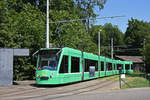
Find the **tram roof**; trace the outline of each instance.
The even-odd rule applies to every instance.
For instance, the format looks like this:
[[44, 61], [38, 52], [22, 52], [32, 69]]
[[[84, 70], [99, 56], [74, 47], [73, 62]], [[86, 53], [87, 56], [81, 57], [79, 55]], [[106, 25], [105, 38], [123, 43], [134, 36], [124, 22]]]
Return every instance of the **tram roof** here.
[[[82, 51], [75, 49], [67, 47], [62, 47], [64, 48], [42, 48], [39, 50], [58, 50], [63, 49], [71, 51], [78, 52], [78, 53]], [[102, 59], [103, 59], [115, 61], [123, 63], [127, 63], [125, 64], [129, 63], [133, 63], [130, 61], [125, 61], [117, 60], [109, 58], [102, 56], [99, 57]], [[85, 55], [92, 56], [94, 57], [95, 55], [95, 57], [99, 55], [97, 55], [92, 53], [86, 52], [84, 52]]]
[[39, 50], [58, 50], [62, 48], [60, 48], [42, 48]]

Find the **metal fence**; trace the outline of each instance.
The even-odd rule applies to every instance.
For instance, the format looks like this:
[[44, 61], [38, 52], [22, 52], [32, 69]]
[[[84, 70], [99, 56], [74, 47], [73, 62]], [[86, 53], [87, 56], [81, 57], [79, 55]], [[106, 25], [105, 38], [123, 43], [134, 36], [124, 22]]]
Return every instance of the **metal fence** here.
[[146, 74], [148, 73], [130, 73], [126, 74], [120, 74], [119, 76], [120, 88], [139, 88], [146, 87], [150, 87], [150, 73]]

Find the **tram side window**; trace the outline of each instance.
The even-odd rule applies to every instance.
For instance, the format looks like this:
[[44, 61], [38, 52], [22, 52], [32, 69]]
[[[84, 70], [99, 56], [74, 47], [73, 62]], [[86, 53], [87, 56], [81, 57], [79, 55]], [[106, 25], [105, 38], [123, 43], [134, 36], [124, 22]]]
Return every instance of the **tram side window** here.
[[122, 70], [123, 69], [123, 65], [121, 64], [117, 64], [117, 70], [119, 70], [120, 66]]
[[101, 62], [101, 71], [104, 71], [104, 62]]
[[87, 59], [85, 59], [85, 72], [88, 72], [89, 70], [89, 64]]
[[68, 56], [63, 56], [63, 57], [60, 68], [59, 73], [68, 73]]
[[120, 64], [122, 71], [123, 69], [123, 64]]
[[130, 68], [129, 64], [125, 64], [125, 69], [127, 70], [131, 69]]
[[91, 60], [85, 59], [85, 72], [89, 72], [89, 67], [91, 66], [95, 66], [95, 71], [98, 71], [98, 61], [94, 60]]
[[131, 64], [131, 70], [133, 70], [133, 64]]
[[119, 70], [120, 65], [118, 63], [117, 66], [117, 70]]
[[108, 63], [106, 63], [106, 71], [108, 71]]
[[92, 60], [91, 59], [92, 63], [91, 66], [95, 66], [95, 71], [98, 71], [98, 61]]
[[112, 70], [112, 63], [107, 63], [108, 69], [108, 70]]
[[79, 65], [80, 67], [80, 59], [76, 57], [71, 57], [71, 73], [75, 72], [79, 72], [79, 67], [80, 69]]
[[114, 64], [114, 67], [116, 71], [117, 69], [117, 64]]

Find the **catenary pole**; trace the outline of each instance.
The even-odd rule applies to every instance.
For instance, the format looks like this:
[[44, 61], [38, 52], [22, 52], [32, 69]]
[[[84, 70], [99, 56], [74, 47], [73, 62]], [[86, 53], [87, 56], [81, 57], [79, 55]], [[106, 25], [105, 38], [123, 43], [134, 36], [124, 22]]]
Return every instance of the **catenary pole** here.
[[[145, 65], [146, 58], [145, 60], [145, 54], [144, 57], [144, 71], [146, 68], [145, 69], [146, 65], [145, 67], [146, 63]], [[144, 41], [143, 45], [144, 51], [145, 49], [145, 37], [144, 39], [143, 43]]]
[[113, 59], [113, 38], [111, 38], [111, 59]]
[[49, 48], [49, 0], [47, 0], [47, 14], [46, 27], [46, 48]]
[[98, 47], [99, 51], [98, 55], [100, 56], [100, 34], [101, 30], [99, 30], [98, 35]]

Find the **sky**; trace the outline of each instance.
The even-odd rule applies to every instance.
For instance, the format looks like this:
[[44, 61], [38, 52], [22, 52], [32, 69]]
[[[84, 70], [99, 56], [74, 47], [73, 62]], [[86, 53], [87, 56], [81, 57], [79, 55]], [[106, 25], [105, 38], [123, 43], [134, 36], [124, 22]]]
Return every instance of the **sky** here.
[[113, 25], [117, 25], [120, 30], [124, 33], [125, 32], [128, 25], [128, 20], [132, 19], [131, 18], [131, 17], [136, 18], [136, 19], [145, 21], [150, 22], [150, 0], [107, 0], [106, 4], [104, 5], [104, 9], [100, 11], [99, 12], [96, 8], [95, 11], [99, 16], [97, 17], [110, 16], [117, 16], [124, 15], [127, 17], [123, 17], [111, 19], [105, 19], [97, 20], [95, 24], [98, 25], [104, 25], [106, 23], [112, 23]]

